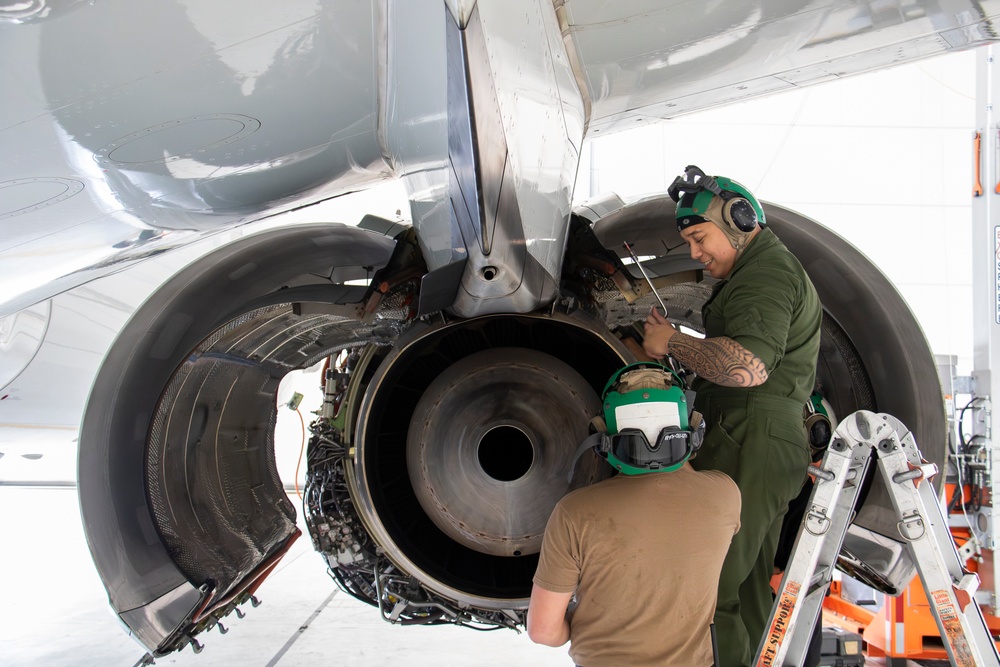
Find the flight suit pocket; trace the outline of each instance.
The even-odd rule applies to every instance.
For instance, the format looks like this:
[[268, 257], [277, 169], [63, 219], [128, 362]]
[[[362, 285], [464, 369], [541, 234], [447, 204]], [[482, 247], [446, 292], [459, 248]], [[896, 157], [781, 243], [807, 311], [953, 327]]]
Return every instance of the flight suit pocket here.
[[811, 460], [809, 453], [804, 426], [800, 423], [796, 424], [773, 418], [767, 418], [766, 429], [768, 438], [767, 471], [765, 478], [768, 489], [782, 499], [789, 501], [797, 496], [806, 478], [806, 471]]
[[735, 480], [739, 469], [741, 446], [729, 433], [723, 425], [721, 415], [708, 430], [703, 444], [692, 463], [697, 470], [715, 470], [723, 472]]
[[705, 330], [711, 333], [705, 333], [708, 337], [725, 335], [725, 320], [720, 316], [707, 309], [703, 313], [703, 319]]
[[768, 339], [772, 338], [766, 327], [763, 319], [757, 309], [752, 308], [727, 325], [727, 334], [734, 339], [741, 336], [751, 336], [757, 338]]

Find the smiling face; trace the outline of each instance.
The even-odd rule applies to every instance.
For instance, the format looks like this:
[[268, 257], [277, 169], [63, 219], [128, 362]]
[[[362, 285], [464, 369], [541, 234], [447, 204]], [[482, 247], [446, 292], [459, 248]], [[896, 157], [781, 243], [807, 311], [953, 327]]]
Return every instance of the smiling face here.
[[715, 224], [711, 222], [703, 222], [686, 228], [680, 232], [681, 237], [689, 246], [692, 259], [703, 263], [707, 272], [714, 278], [723, 279], [727, 277], [732, 269], [737, 258], [737, 250], [733, 247], [725, 233]]

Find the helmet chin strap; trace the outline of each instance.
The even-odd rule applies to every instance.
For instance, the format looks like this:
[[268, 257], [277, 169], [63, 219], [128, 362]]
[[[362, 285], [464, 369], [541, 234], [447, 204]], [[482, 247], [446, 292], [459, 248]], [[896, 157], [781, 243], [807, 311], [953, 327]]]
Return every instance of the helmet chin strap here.
[[717, 226], [725, 234], [731, 245], [737, 252], [737, 259], [746, 247], [753, 232], [742, 232], [734, 226], [726, 224], [723, 219], [722, 213], [724, 202], [720, 197], [714, 196], [711, 201], [703, 217]]

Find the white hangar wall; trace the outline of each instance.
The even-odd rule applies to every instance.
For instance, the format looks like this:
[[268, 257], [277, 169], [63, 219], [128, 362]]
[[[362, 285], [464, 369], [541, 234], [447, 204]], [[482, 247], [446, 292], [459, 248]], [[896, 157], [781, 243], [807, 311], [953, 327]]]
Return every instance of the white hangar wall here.
[[[592, 142], [584, 155], [576, 191], [576, 201], [612, 191], [627, 199], [664, 191], [686, 164], [696, 164], [709, 173], [732, 177], [763, 199], [782, 204], [819, 221], [852, 242], [890, 278], [915, 313], [935, 354], [957, 356], [960, 375], [972, 371], [972, 138], [975, 121], [976, 60], [986, 52], [978, 50], [944, 56], [872, 74], [861, 75], [610, 135]], [[997, 184], [983, 184], [988, 193]]]

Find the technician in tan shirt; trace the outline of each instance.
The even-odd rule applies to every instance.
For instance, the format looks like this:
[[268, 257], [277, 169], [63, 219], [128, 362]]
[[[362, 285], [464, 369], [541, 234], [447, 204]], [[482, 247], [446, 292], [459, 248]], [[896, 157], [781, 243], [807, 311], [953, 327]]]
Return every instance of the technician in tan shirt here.
[[[693, 448], [671, 450], [662, 430], [657, 444], [649, 445], [657, 436], [637, 437], [611, 447], [611, 456], [604, 455], [622, 474], [568, 494], [557, 504], [546, 526], [528, 612], [528, 634], [534, 642], [557, 647], [570, 641], [569, 655], [582, 667], [711, 666], [713, 661], [710, 633], [722, 564], [734, 534], [739, 530], [741, 500], [737, 485], [726, 475], [717, 471], [697, 472], [686, 462]], [[625, 432], [631, 429], [609, 423], [609, 433]], [[574, 592], [578, 605], [567, 614]], [[657, 394], [645, 388], [639, 395]]]

